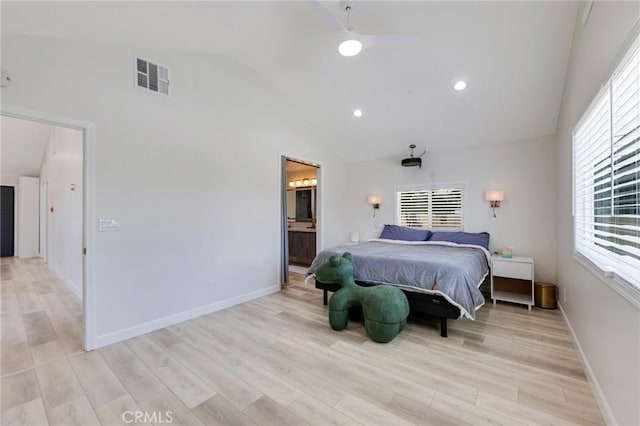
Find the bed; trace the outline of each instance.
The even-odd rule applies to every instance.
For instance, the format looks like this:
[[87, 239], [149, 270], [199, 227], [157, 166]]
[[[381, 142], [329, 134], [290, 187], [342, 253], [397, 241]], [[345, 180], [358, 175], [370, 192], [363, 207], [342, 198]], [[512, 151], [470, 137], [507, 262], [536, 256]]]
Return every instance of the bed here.
[[[441, 336], [447, 337], [447, 319], [455, 319], [463, 317], [475, 320], [475, 312], [486, 302], [479, 288], [490, 273], [490, 253], [484, 247], [470, 244], [459, 244], [442, 241], [404, 241], [380, 239], [376, 239], [354, 245], [343, 245], [323, 251], [317, 255], [308, 271], [308, 279], [314, 277], [313, 273], [319, 265], [334, 255], [341, 255], [347, 251], [352, 253], [354, 265], [354, 277], [357, 283], [364, 286], [387, 284], [401, 288], [407, 296], [412, 312], [418, 312], [438, 317], [441, 322]], [[316, 280], [315, 286], [323, 291], [323, 304], [327, 304], [328, 292], [338, 290], [339, 286], [335, 284], [323, 283]]]

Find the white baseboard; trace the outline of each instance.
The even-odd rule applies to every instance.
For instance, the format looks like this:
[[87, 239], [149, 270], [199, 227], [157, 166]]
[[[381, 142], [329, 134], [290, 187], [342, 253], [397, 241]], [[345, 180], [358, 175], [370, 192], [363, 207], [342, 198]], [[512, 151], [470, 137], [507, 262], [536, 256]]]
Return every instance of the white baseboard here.
[[591, 384], [595, 394], [599, 406], [607, 425], [613, 426], [617, 426], [618, 424], [609, 405], [597, 379], [582, 348], [570, 322], [561, 304], [558, 303], [562, 315], [568, 327], [574, 343], [578, 351], [582, 365], [588, 380]]
[[76, 286], [74, 282], [69, 279], [58, 270], [54, 265], [48, 264], [49, 269], [57, 275], [59, 279], [63, 281], [66, 286], [75, 294], [79, 297], [82, 302], [83, 296], [82, 286]]
[[280, 291], [281, 287], [279, 284], [258, 290], [218, 302], [164, 317], [121, 330], [95, 337], [95, 349], [164, 328], [204, 315], [261, 297]]

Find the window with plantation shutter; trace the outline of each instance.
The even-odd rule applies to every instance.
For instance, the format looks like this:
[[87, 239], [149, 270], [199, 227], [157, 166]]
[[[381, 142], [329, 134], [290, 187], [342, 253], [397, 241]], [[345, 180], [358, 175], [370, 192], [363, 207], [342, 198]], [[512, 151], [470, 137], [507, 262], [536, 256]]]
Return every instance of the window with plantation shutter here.
[[415, 187], [396, 190], [396, 224], [403, 226], [421, 228], [456, 230], [463, 230], [463, 190], [461, 186], [452, 187]]
[[640, 239], [640, 37], [637, 37], [611, 77], [599, 93], [576, 127], [573, 133], [575, 250], [601, 269], [608, 276], [622, 279], [635, 287], [635, 294], [640, 296]]

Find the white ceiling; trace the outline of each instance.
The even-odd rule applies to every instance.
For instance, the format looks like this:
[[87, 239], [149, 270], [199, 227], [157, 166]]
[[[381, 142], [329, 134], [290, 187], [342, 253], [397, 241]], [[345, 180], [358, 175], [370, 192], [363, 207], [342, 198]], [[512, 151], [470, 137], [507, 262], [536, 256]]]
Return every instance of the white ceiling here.
[[317, 167], [315, 167], [293, 161], [286, 160], [286, 171], [289, 172], [310, 171], [315, 171]]
[[[369, 48], [351, 59], [337, 56], [336, 48], [340, 37], [335, 25], [313, 1], [281, 2], [266, 1], [258, 2], [3, 2], [2, 31], [70, 39], [89, 40], [139, 47], [156, 47], [228, 55], [261, 73], [293, 107], [326, 132], [327, 143], [331, 143], [349, 160], [408, 154], [408, 144], [415, 143], [419, 147], [462, 146], [509, 142], [554, 135], [579, 2], [443, 2], [365, 1], [352, 1], [352, 27], [363, 33], [414, 33], [418, 35], [412, 43]], [[452, 85], [457, 79], [466, 79], [469, 87], [463, 92], [452, 91]], [[342, 17], [340, 3], [322, 1], [325, 7]], [[353, 108], [362, 108], [364, 116], [357, 120], [352, 114]]]
[[52, 126], [37, 122], [2, 116], [0, 119], [1, 133], [0, 148], [0, 166], [2, 175], [19, 176], [39, 176], [41, 164], [46, 146]]

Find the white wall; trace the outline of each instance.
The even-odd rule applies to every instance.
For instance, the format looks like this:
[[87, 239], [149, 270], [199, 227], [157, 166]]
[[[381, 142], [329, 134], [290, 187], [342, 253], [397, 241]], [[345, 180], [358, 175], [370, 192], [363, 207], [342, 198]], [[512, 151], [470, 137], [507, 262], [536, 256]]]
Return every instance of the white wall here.
[[[572, 52], [563, 97], [557, 133], [558, 208], [556, 213], [558, 226], [558, 246], [557, 273], [559, 286], [566, 291], [567, 298], [560, 301], [564, 310], [597, 381], [597, 392], [606, 399], [604, 412], [608, 422], [623, 425], [640, 425], [640, 311], [573, 258], [572, 179], [571, 133], [577, 122], [613, 70], [614, 61], [640, 12], [640, 2], [594, 2], [588, 26], [584, 27], [580, 21], [576, 24]], [[582, 15], [581, 9], [578, 14], [579, 20]]]
[[96, 217], [121, 218], [121, 232], [97, 232], [95, 247], [96, 304], [95, 308], [97, 344], [101, 345], [223, 306], [279, 289], [281, 154], [322, 164], [321, 241], [322, 248], [345, 240], [347, 231], [342, 222], [344, 163], [323, 145], [322, 131], [300, 122], [294, 111], [279, 102], [279, 96], [253, 71], [223, 56], [142, 49], [134, 52], [170, 67], [172, 77], [170, 98], [134, 88], [133, 48], [2, 34], [2, 65], [14, 75], [12, 86], [2, 89], [3, 102], [95, 123], [96, 132], [95, 185]]
[[0, 178], [0, 184], [4, 186], [13, 186], [13, 187], [17, 186], [18, 182], [18, 176], [12, 175], [6, 175], [2, 174]]
[[[57, 127], [52, 127], [46, 148], [40, 176], [47, 189], [47, 206], [44, 210], [47, 233], [47, 262], [51, 268], [78, 296], [82, 297], [83, 269], [83, 132], [79, 130]], [[74, 190], [70, 190], [72, 185], [76, 186]]]
[[18, 180], [16, 200], [18, 206], [17, 210], [18, 212], [17, 231], [18, 245], [17, 256], [21, 258], [26, 258], [37, 257], [39, 254], [39, 178], [19, 176]]
[[[394, 201], [394, 187], [407, 185], [461, 183], [465, 185], [464, 198], [465, 230], [469, 232], [487, 232], [491, 233], [490, 246], [492, 251], [513, 245], [515, 254], [534, 257], [536, 279], [555, 283], [555, 224], [554, 217], [556, 198], [555, 190], [554, 149], [554, 138], [550, 138], [462, 149], [438, 149], [430, 151], [423, 158], [423, 169], [400, 167], [400, 156], [376, 161], [356, 163], [349, 166], [349, 191], [351, 202], [350, 216], [354, 219], [349, 230], [359, 232], [362, 240], [379, 236], [384, 223], [394, 223], [395, 210]], [[485, 201], [484, 192], [488, 189], [503, 189], [505, 198], [494, 219], [489, 203]], [[376, 212], [375, 227], [371, 207], [367, 202], [367, 196], [373, 194], [382, 195], [381, 208]]]

